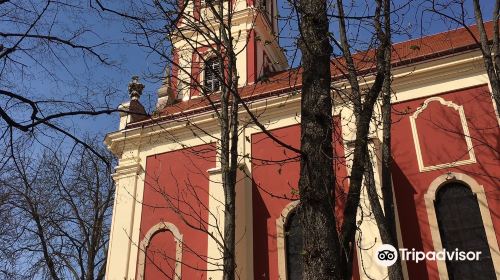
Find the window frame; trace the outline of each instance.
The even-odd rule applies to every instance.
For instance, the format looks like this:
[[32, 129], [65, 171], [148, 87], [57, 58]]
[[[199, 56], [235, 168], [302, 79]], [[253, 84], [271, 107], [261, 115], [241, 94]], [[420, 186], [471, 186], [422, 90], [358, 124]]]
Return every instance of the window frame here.
[[[500, 253], [496, 236], [485, 192], [483, 186], [479, 184], [476, 180], [466, 174], [454, 172], [449, 172], [436, 178], [430, 185], [424, 197], [428, 218], [429, 227], [431, 234], [433, 249], [435, 251], [439, 251], [443, 250], [443, 246], [438, 225], [436, 211], [434, 204], [437, 192], [439, 188], [449, 183], [455, 182], [463, 184], [469, 187], [476, 196], [480, 212], [488, 243], [493, 264], [497, 277], [499, 276], [500, 262]], [[449, 279], [446, 263], [445, 261], [436, 260], [438, 269], [439, 279]]]
[[288, 218], [293, 211], [296, 210], [297, 205], [299, 204], [299, 200], [291, 202], [284, 207], [280, 215], [276, 220], [276, 231], [278, 259], [278, 274], [280, 280], [287, 280], [287, 271], [286, 250], [286, 246], [285, 227], [288, 221]]
[[[409, 117], [416, 153], [419, 170], [421, 172], [431, 171], [441, 169], [476, 163], [476, 158], [465, 114], [463, 106], [457, 104], [452, 101], [448, 101], [439, 96], [435, 96], [426, 99], [422, 105]], [[430, 102], [439, 102], [442, 106], [446, 106], [455, 110], [459, 115], [462, 127], [461, 127], [466, 144], [469, 157], [469, 159], [467, 159], [434, 165], [426, 166], [423, 161], [422, 151], [420, 143], [418, 129], [416, 121], [418, 117], [428, 106]]]
[[[203, 88], [210, 93], [212, 93], [220, 91], [222, 86], [222, 82], [216, 77], [215, 73], [214, 76], [211, 80], [207, 80], [207, 72], [208, 74], [207, 67], [208, 63], [213, 61], [219, 64], [219, 75], [222, 75], [223, 67], [223, 63], [221, 63], [220, 59], [215, 56], [209, 56], [208, 58], [204, 59], [203, 68], [203, 75], [202, 79], [203, 83]], [[206, 86], [208, 82], [212, 82], [212, 86], [210, 88]], [[214, 88], [213, 84], [215, 82], [219, 83], [218, 84], [218, 88]], [[212, 71], [214, 71], [213, 68]]]
[[178, 280], [182, 279], [182, 248], [182, 244], [183, 236], [175, 225], [169, 222], [161, 222], [151, 227], [144, 237], [139, 246], [138, 271], [139, 272], [138, 279], [145, 279], [146, 257], [146, 253], [149, 245], [152, 239], [156, 233], [163, 231], [169, 231], [173, 234], [176, 244], [176, 250], [175, 254], [176, 258], [175, 263], [175, 273], [174, 280]]

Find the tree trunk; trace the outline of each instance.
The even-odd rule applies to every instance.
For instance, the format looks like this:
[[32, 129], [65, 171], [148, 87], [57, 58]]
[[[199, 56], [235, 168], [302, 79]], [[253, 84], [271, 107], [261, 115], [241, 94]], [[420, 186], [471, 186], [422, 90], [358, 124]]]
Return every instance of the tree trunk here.
[[[492, 48], [490, 48], [490, 45], [485, 28], [480, 5], [479, 0], [473, 0], [474, 12], [476, 23], [478, 27], [480, 38], [481, 48], [483, 56], [483, 60], [490, 83], [492, 91], [492, 95], [496, 105], [497, 112], [500, 116], [500, 77], [497, 71], [499, 67], [496, 62], [500, 62], [500, 58], [498, 52], [499, 49], [498, 44], [498, 38], [494, 38], [492, 42]], [[495, 25], [494, 32], [494, 36], [498, 36], [498, 15], [500, 4], [500, 0], [496, 0], [494, 11], [495, 13], [493, 19], [497, 21], [492, 23]], [[493, 61], [492, 50], [495, 57]]]
[[[382, 119], [383, 131], [382, 154], [382, 168], [381, 173], [382, 177], [381, 184], [384, 212], [383, 220], [377, 222], [383, 243], [392, 245], [399, 253], [399, 248], [397, 240], [396, 223], [393, 194], [391, 170], [392, 161], [391, 150], [391, 130], [392, 124], [391, 111], [392, 107], [391, 102], [391, 87], [392, 83], [391, 70], [392, 47], [388, 47], [385, 51], [386, 61], [385, 77], [382, 95]], [[396, 280], [403, 279], [401, 260], [388, 268], [388, 275], [390, 280]], [[384, 8], [385, 32], [389, 42], [391, 42], [390, 17], [390, 6], [386, 1], [387, 8]], [[381, 233], [383, 232], [388, 234], [386, 236]], [[376, 202], [378, 205], [379, 201], [377, 198]], [[386, 228], [384, 231], [382, 227]]]
[[[219, 52], [222, 57], [222, 63], [227, 62], [227, 70], [221, 71], [223, 80], [221, 82], [223, 94], [222, 107], [224, 127], [223, 131], [224, 143], [221, 147], [221, 154], [224, 153], [224, 165], [221, 164], [222, 171], [225, 202], [224, 235], [224, 242], [225, 246], [223, 254], [224, 262], [223, 280], [235, 280], [236, 262], [235, 258], [236, 246], [235, 235], [236, 227], [235, 223], [236, 199], [236, 180], [238, 165], [238, 99], [234, 96], [238, 94], [238, 83], [236, 71], [236, 55], [233, 48], [233, 42], [230, 36], [232, 15], [231, 5], [229, 5], [229, 10], [227, 16], [227, 26], [221, 24], [219, 35], [224, 44], [224, 50]], [[220, 18], [224, 18], [223, 0], [218, 2]]]
[[237, 156], [237, 145], [230, 145], [234, 142], [231, 131], [234, 125], [231, 121], [235, 110], [231, 108], [231, 114], [228, 112], [230, 111], [229, 107], [229, 90], [223, 88], [223, 91], [221, 101], [221, 117], [220, 121], [221, 127], [221, 146], [220, 153], [222, 182], [224, 191], [225, 202], [224, 219], [224, 238], [223, 242], [224, 246], [223, 251], [223, 280], [233, 280], [235, 276], [235, 194], [236, 170], [232, 163], [233, 159]]
[[[227, 171], [223, 169], [223, 178], [225, 197], [225, 209], [224, 232], [224, 242], [225, 246], [224, 253], [224, 280], [231, 280], [235, 279], [235, 271], [236, 267], [235, 256], [236, 247], [235, 238], [235, 207], [236, 193], [235, 189], [236, 185], [236, 179], [238, 164], [238, 102], [236, 98], [232, 98], [231, 103], [229, 119], [229, 123], [227, 135], [231, 135], [226, 139], [230, 139], [229, 156], [229, 160], [226, 160], [227, 164]], [[229, 67], [230, 71], [235, 67]], [[233, 76], [231, 73], [229, 79]], [[237, 83], [233, 84], [234, 87]]]
[[326, 279], [330, 280], [341, 279], [341, 268], [339, 264], [339, 245], [335, 219], [333, 214], [334, 206], [334, 193], [332, 133], [332, 103], [330, 89], [331, 80], [330, 65], [330, 55], [332, 50], [329, 40], [326, 1], [322, 0], [299, 0], [298, 7], [300, 19], [301, 37], [298, 45], [302, 52], [302, 65], [303, 69], [302, 78], [303, 83], [301, 105], [301, 156], [299, 185], [300, 203], [298, 210], [303, 232], [303, 258], [304, 270], [303, 279]]
[[365, 164], [364, 164], [367, 159], [366, 148], [368, 141], [369, 125], [373, 110], [362, 113], [357, 119], [356, 126], [356, 135], [355, 146], [353, 154], [353, 162], [351, 168], [350, 183], [344, 213], [341, 237], [341, 242], [343, 253], [343, 265], [345, 266], [344, 275], [344, 279], [351, 279], [352, 275], [352, 265], [355, 248], [355, 235], [357, 227], [356, 221], [357, 215], [357, 210], [359, 206], [361, 189]]
[[[392, 124], [391, 113], [391, 88], [390, 65], [389, 63], [386, 75], [386, 80], [384, 86], [384, 91], [382, 97], [382, 114], [383, 132], [382, 155], [382, 168], [381, 172], [382, 178], [381, 187], [384, 206], [383, 220], [379, 222], [376, 216], [377, 222], [383, 243], [392, 245], [397, 251], [399, 248], [397, 238], [394, 204], [391, 171], [392, 160], [391, 153], [391, 128]], [[388, 268], [389, 279], [394, 280], [403, 279], [401, 263], [402, 262], [398, 261], [396, 263]], [[387, 232], [387, 236], [382, 235], [382, 231]], [[374, 201], [370, 198], [370, 202], [373, 206]], [[385, 226], [386, 230], [380, 228]], [[379, 203], [378, 198], [375, 203]]]
[[340, 41], [343, 53], [348, 69], [348, 79], [351, 86], [351, 90], [353, 98], [354, 113], [356, 121], [356, 137], [354, 143], [353, 162], [351, 166], [350, 184], [345, 206], [344, 213], [341, 236], [342, 256], [342, 261], [345, 268], [344, 273], [344, 279], [351, 279], [352, 275], [352, 265], [355, 248], [355, 235], [358, 227], [356, 223], [357, 211], [360, 201], [361, 188], [365, 171], [365, 163], [368, 159], [367, 150], [370, 123], [372, 118], [375, 104], [383, 88], [384, 83], [390, 70], [388, 67], [391, 61], [390, 22], [390, 0], [377, 0], [375, 14], [373, 23], [375, 32], [379, 45], [375, 53], [376, 57], [376, 73], [374, 83], [362, 98], [358, 81], [360, 78], [357, 73], [350, 50], [351, 46], [347, 38], [345, 15], [342, 0], [337, 0], [337, 4], [339, 12], [339, 21]]
[[496, 0], [495, 2], [495, 6], [494, 6], [492, 19], [493, 23], [493, 39], [492, 46], [494, 58], [495, 68], [497, 75], [500, 75], [500, 30], [499, 26], [500, 14], [500, 0]]

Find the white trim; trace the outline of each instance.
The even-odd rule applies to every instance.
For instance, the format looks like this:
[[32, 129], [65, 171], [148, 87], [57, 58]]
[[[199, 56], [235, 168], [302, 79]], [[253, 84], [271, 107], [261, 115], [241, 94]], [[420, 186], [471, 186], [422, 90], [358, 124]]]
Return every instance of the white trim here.
[[[397, 73], [394, 87], [404, 87], [397, 90], [397, 98], [393, 103], [398, 103], [443, 92], [443, 89], [451, 90], [487, 84], [488, 78], [482, 71], [480, 74], [472, 73], [460, 78], [458, 82], [454, 80], [450, 82], [444, 82], [436, 84], [436, 75], [449, 72], [456, 73], [455, 68], [462, 69], [478, 61], [481, 57], [480, 52], [471, 52], [430, 61], [419, 64], [416, 70], [414, 64], [396, 69]], [[261, 109], [266, 111], [266, 115], [272, 109], [280, 111], [292, 107], [291, 104], [297, 102], [296, 107], [300, 110], [300, 94], [293, 95], [294, 91], [286, 94], [278, 95], [260, 100], [252, 101], [250, 108], [255, 113], [254, 109]], [[105, 138], [105, 143], [109, 149], [119, 156], [119, 151], [125, 138], [129, 144], [138, 136], [138, 131], [143, 129], [143, 127], [137, 127], [108, 133]], [[162, 121], [147, 126], [142, 137], [146, 138], [153, 134], [170, 133], [177, 133], [177, 130], [188, 130], [184, 124], [180, 124], [179, 121]], [[212, 126], [217, 125], [212, 112], [206, 113], [206, 112], [191, 116], [190, 121], [197, 125], [208, 122]], [[334, 85], [340, 87], [344, 87], [349, 88], [344, 81]], [[418, 85], [418, 92], [409, 91], [408, 88], [413, 90], [417, 88], [413, 85]], [[189, 58], [184, 58], [190, 61], [192, 52], [189, 52]], [[242, 118], [247, 113], [242, 109]], [[368, 77], [368, 82], [370, 82], [372, 78]], [[180, 76], [179, 80], [184, 80]], [[284, 86], [283, 89], [288, 88]]]
[[[417, 159], [420, 172], [422, 172], [458, 166], [469, 164], [476, 163], [476, 159], [468, 127], [467, 122], [464, 111], [463, 106], [455, 104], [451, 101], [447, 101], [440, 97], [432, 97], [425, 100], [423, 105], [416, 110], [412, 116], [410, 116], [410, 120], [413, 138], [415, 146]], [[422, 155], [418, 133], [416, 124], [416, 120], [421, 112], [422, 112], [427, 108], [428, 104], [433, 101], [439, 101], [441, 104], [454, 109], [454, 110], [458, 111], [460, 118], [469, 156], [469, 159], [447, 163], [440, 164], [431, 166], [425, 166], [423, 162]]]
[[290, 202], [287, 206], [286, 205], [283, 209], [280, 215], [276, 221], [276, 231], [278, 259], [278, 274], [280, 280], [286, 280], [287, 278], [286, 258], [285, 235], [285, 226], [288, 220], [289, 214], [295, 209], [299, 202], [299, 200]]
[[[207, 274], [205, 279], [223, 279], [223, 248], [219, 245], [224, 243], [224, 232], [225, 218], [224, 214], [225, 204], [224, 193], [222, 185], [222, 176], [220, 167], [214, 167], [207, 170], [208, 176], [208, 210], [207, 255], [207, 259], [206, 264]], [[216, 154], [216, 166], [220, 163], [219, 153]], [[238, 203], [235, 210], [239, 210]], [[238, 219], [240, 215], [236, 214], [236, 219]], [[213, 235], [210, 238], [209, 234]], [[238, 247], [239, 242], [237, 244]]]
[[[492, 259], [497, 278], [500, 278], [500, 254], [497, 239], [484, 189], [476, 180], [469, 176], [461, 173], [449, 172], [436, 178], [430, 185], [424, 197], [429, 223], [434, 251], [441, 251], [443, 248], [436, 215], [434, 204], [436, 194], [440, 187], [451, 182], [460, 182], [466, 184], [476, 196], [478, 203]], [[448, 279], [448, 274], [445, 261], [437, 261], [439, 277], [442, 280]]]
[[175, 258], [176, 256], [175, 265], [175, 273], [174, 280], [181, 280], [182, 256], [182, 241], [183, 237], [178, 228], [174, 224], [167, 222], [161, 222], [150, 228], [150, 229], [146, 234], [140, 245], [138, 264], [139, 279], [144, 279], [146, 255], [146, 251], [148, 247], [153, 236], [157, 233], [163, 231], [169, 231], [173, 234], [176, 244], [176, 251]]
[[497, 119], [497, 122], [500, 128], [500, 111], [498, 110], [497, 109], [496, 102], [492, 93], [493, 93], [492, 87], [491, 86], [491, 82], [489, 78], [488, 79], [487, 86], [489, 91], [490, 97], [492, 104], [494, 113]]

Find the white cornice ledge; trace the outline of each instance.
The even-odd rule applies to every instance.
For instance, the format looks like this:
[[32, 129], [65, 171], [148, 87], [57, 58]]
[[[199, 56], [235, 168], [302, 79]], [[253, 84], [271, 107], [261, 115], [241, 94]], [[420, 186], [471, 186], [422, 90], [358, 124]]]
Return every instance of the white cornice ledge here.
[[213, 167], [215, 168], [211, 168], [206, 171], [211, 175], [214, 175], [221, 174], [222, 169], [220, 168], [222, 167]]
[[139, 160], [127, 160], [125, 161], [120, 163], [115, 169], [115, 173], [112, 174], [113, 179], [116, 180], [127, 177], [134, 176], [138, 175], [144, 171], [141, 164], [140, 164]]
[[[372, 142], [375, 144], [377, 144], [381, 143], [380, 139], [377, 137], [376, 133], [373, 132], [368, 135], [368, 141], [369, 143]], [[344, 140], [344, 145], [349, 148], [354, 148], [354, 146], [356, 141], [355, 137], [354, 139], [348, 139]]]

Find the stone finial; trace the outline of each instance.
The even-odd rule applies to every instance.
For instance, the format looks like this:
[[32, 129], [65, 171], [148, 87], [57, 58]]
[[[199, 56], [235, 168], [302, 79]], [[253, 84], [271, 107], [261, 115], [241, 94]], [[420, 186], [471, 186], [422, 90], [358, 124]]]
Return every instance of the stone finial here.
[[139, 81], [139, 77], [137, 76], [133, 76], [131, 81], [128, 86], [129, 95], [131, 100], [138, 100], [142, 94], [142, 92], [145, 86], [141, 83]]

